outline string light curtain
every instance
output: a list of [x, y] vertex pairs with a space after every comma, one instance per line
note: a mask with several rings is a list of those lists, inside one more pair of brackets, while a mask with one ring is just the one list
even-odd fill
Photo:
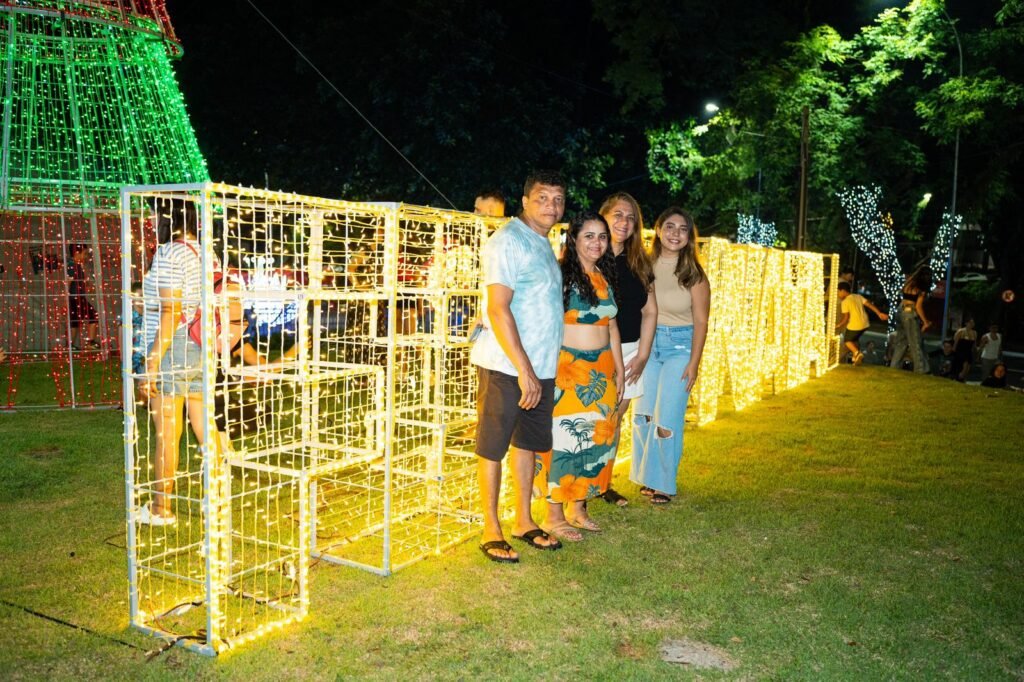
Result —
[[962, 215], [951, 215], [948, 211], [944, 211], [940, 225], [935, 237], [932, 252], [930, 258], [930, 267], [932, 271], [934, 282], [933, 289], [938, 285], [940, 281], [944, 281], [944, 274], [947, 268], [954, 237], [959, 226], [962, 222]]
[[736, 241], [740, 244], [754, 244], [769, 247], [774, 246], [777, 236], [777, 229], [774, 222], [765, 222], [752, 215], [739, 213], [737, 216], [738, 228]]
[[[846, 214], [851, 233], [857, 245], [867, 257], [883, 289], [885, 296], [889, 303], [889, 310], [899, 309], [900, 295], [904, 277], [902, 268], [897, 258], [894, 232], [891, 217], [882, 214], [879, 205], [882, 195], [881, 189], [877, 186], [855, 186], [839, 191], [837, 195]], [[895, 329], [895, 316], [891, 316], [888, 323], [890, 333]]]
[[[11, 358], [0, 374], [0, 406], [11, 407], [46, 406], [89, 406], [116, 403], [120, 389], [117, 368], [120, 294], [118, 192], [123, 185], [205, 181], [208, 176], [170, 61], [182, 53], [162, 0], [24, 0], [0, 2], [4, 51], [0, 61], [2, 152], [0, 159], [0, 312], [6, 321], [0, 328], [0, 345]], [[87, 256], [78, 268], [71, 264], [71, 250], [83, 250]], [[30, 394], [20, 386], [51, 384], [53, 389]]]

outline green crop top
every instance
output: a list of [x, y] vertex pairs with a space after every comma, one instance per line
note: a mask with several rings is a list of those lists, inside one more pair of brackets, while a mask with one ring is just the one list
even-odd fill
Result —
[[599, 272], [587, 273], [598, 297], [598, 304], [594, 307], [580, 297], [579, 292], [574, 289], [570, 292], [569, 309], [564, 313], [564, 324], [589, 324], [599, 326], [607, 326], [609, 320], [617, 315], [617, 307], [611, 287]]

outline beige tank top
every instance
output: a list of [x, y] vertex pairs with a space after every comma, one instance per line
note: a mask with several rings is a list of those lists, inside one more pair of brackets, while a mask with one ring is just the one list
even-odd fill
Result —
[[676, 261], [675, 257], [667, 261], [660, 258], [655, 260], [653, 267], [655, 278], [654, 284], [657, 301], [658, 311], [657, 325], [670, 326], [687, 326], [693, 324], [691, 291], [683, 287], [678, 283], [678, 279], [674, 272]]

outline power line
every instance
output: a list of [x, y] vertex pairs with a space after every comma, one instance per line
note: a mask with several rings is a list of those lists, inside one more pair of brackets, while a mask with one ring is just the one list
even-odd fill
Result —
[[406, 156], [392, 143], [388, 137], [373, 124], [350, 99], [343, 94], [340, 90], [287, 36], [283, 31], [279, 28], [256, 6], [252, 0], [246, 0], [256, 13], [260, 15], [273, 30], [278, 33], [281, 37], [315, 73], [321, 77], [326, 84], [338, 94], [349, 107], [379, 136], [454, 210], [458, 210], [454, 203]]

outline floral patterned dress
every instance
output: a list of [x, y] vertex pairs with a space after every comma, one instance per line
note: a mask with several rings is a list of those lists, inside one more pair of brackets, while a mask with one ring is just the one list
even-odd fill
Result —
[[[564, 346], [560, 350], [555, 385], [555, 401], [553, 413], [553, 450], [537, 454], [534, 483], [534, 495], [554, 504], [584, 500], [603, 494], [610, 483], [616, 448], [616, 410], [617, 393], [614, 361], [610, 346], [595, 350], [581, 350]], [[565, 324], [590, 324], [605, 326], [618, 312], [610, 287], [600, 273], [588, 273], [599, 300], [595, 307], [581, 299], [577, 291], [571, 291], [569, 308], [564, 317]]]

